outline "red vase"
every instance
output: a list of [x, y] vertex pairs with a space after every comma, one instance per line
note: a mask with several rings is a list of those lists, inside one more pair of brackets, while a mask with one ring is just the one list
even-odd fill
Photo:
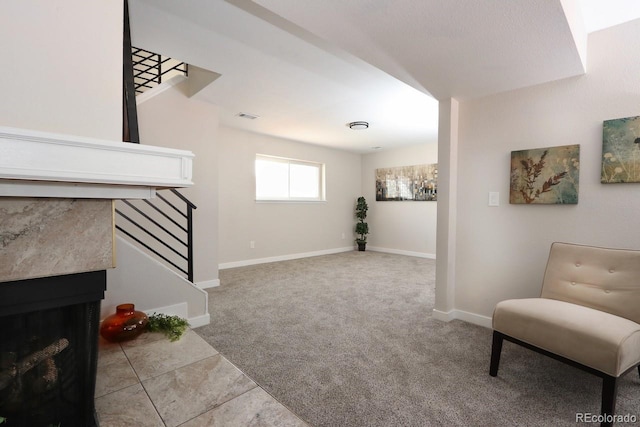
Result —
[[118, 342], [130, 340], [135, 338], [145, 331], [148, 321], [148, 317], [144, 312], [136, 311], [134, 304], [130, 303], [121, 304], [116, 307], [116, 313], [109, 316], [104, 319], [100, 328], [100, 333], [102, 337], [111, 342]]

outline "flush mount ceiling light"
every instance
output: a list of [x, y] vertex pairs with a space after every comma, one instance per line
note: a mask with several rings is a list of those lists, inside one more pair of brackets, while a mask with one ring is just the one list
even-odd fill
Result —
[[350, 122], [348, 125], [350, 129], [357, 130], [361, 130], [366, 129], [369, 127], [369, 123], [364, 121], [357, 121], [353, 122]]

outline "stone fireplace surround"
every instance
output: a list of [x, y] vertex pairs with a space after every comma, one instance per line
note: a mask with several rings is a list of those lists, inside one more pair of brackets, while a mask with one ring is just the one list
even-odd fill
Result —
[[[91, 288], [89, 300], [71, 294], [83, 294], [82, 285], [77, 282], [88, 275], [102, 275], [106, 269], [115, 268], [114, 199], [155, 197], [155, 188], [187, 187], [191, 185], [193, 153], [185, 151], [10, 128], [0, 128], [0, 244], [0, 323], [4, 320], [16, 321], [15, 316], [24, 312], [18, 306], [38, 305], [51, 309], [81, 304], [79, 312], [88, 311], [94, 325], [87, 329], [88, 336], [80, 339], [92, 359], [97, 355], [97, 325], [100, 300], [104, 297], [99, 284], [87, 284]], [[14, 292], [16, 285], [29, 286], [37, 282], [36, 291]], [[88, 362], [94, 367], [87, 384], [95, 386], [95, 360]], [[93, 412], [93, 398], [86, 402], [89, 412]], [[65, 283], [75, 282], [72, 291]], [[4, 350], [0, 341], [0, 362]], [[54, 367], [58, 356], [51, 356]], [[0, 364], [0, 376], [3, 368]]]

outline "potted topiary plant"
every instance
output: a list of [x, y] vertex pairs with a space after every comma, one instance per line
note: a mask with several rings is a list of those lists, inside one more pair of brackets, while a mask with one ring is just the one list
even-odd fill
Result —
[[364, 220], [366, 219], [367, 215], [368, 206], [365, 198], [361, 196], [357, 200], [355, 212], [355, 216], [358, 220], [357, 224], [356, 222], [355, 232], [358, 236], [355, 240], [358, 246], [358, 251], [365, 251], [366, 247], [367, 237], [366, 237], [369, 232], [368, 228], [368, 224]]

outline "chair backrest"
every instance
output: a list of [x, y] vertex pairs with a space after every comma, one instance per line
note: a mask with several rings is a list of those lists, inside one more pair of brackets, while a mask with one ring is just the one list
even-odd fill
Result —
[[620, 316], [640, 324], [640, 251], [635, 250], [603, 248], [556, 242], [552, 244], [544, 277], [541, 297], [564, 301], [585, 306]]

